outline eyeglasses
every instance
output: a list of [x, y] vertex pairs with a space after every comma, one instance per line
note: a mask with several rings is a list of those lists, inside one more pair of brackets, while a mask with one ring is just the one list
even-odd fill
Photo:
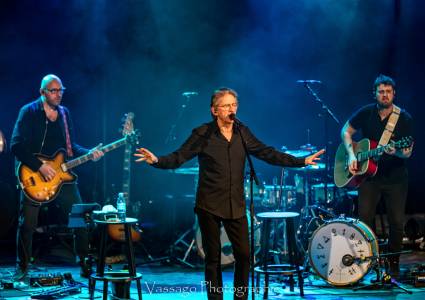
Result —
[[238, 107], [238, 103], [236, 101], [235, 103], [220, 105], [217, 107], [222, 108], [228, 110], [230, 110], [230, 108], [236, 108]]
[[380, 95], [388, 94], [390, 95], [394, 93], [394, 90], [393, 89], [389, 89], [387, 90], [379, 90], [376, 92]]
[[60, 93], [63, 94], [66, 89], [64, 86], [63, 88], [59, 89], [46, 89], [44, 90], [52, 94], [56, 94]]

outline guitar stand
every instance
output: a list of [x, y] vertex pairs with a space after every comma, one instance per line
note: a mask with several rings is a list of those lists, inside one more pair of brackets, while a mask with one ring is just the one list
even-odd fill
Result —
[[167, 257], [154, 258], [148, 251], [144, 244], [140, 241], [136, 244], [141, 247], [145, 254], [146, 254], [147, 260], [143, 262], [136, 263], [136, 267], [138, 266], [150, 264], [166, 261], [170, 260], [169, 259], [168, 255]]
[[[191, 268], [195, 268], [195, 266], [187, 261], [190, 253], [194, 246], [195, 242], [195, 237], [188, 243], [185, 239], [189, 234], [193, 233], [193, 229], [188, 229], [181, 235], [178, 238], [173, 244], [169, 246], [168, 251], [169, 255], [164, 257], [156, 258], [152, 257], [144, 245], [140, 242], [138, 243], [142, 248], [146, 255], [148, 259], [147, 261], [135, 264], [138, 266], [143, 265], [160, 262], [173, 263], [180, 263]], [[185, 247], [184, 257], [177, 257], [175, 253], [176, 249], [179, 244], [183, 244]]]
[[[195, 229], [191, 228], [187, 230], [170, 246], [170, 261], [176, 261], [182, 264], [191, 268], [195, 268], [195, 265], [187, 261], [188, 258], [191, 251], [193, 250], [195, 242], [195, 238], [193, 236], [189, 243], [186, 241], [186, 237], [191, 234], [193, 235], [194, 230]], [[185, 250], [184, 254], [182, 258], [178, 257], [175, 255], [176, 249], [179, 244], [183, 244], [184, 247], [185, 245]]]

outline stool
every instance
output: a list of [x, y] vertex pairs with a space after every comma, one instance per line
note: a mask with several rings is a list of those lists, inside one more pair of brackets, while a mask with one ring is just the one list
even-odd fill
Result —
[[[269, 279], [269, 275], [282, 275], [289, 276], [290, 291], [294, 291], [294, 280], [293, 275], [297, 273], [298, 279], [298, 283], [300, 291], [300, 296], [304, 296], [303, 283], [303, 267], [299, 265], [299, 259], [298, 250], [296, 245], [294, 219], [299, 216], [299, 213], [291, 212], [265, 212], [257, 214], [258, 218], [263, 221], [262, 238], [262, 243], [261, 247], [262, 255], [262, 265], [254, 268], [254, 270], [257, 274], [256, 291], [259, 292], [260, 278], [261, 273], [265, 275], [265, 284], [264, 288], [263, 299], [268, 299]], [[289, 264], [268, 264], [268, 259], [271, 228], [270, 227], [271, 222], [281, 220], [286, 222], [286, 234], [289, 258]]]
[[[100, 239], [98, 263], [97, 264], [96, 273], [89, 276], [89, 287], [90, 299], [93, 299], [96, 281], [103, 281], [103, 299], [108, 299], [108, 282], [120, 283], [126, 284], [131, 283], [131, 281], [135, 280], [137, 284], [138, 294], [139, 300], [142, 300], [142, 292], [141, 283], [142, 275], [136, 272], [132, 238], [131, 237], [131, 226], [136, 224], [138, 220], [134, 218], [127, 218], [124, 220], [110, 220], [106, 221], [100, 220], [93, 220], [100, 227]], [[105, 267], [106, 245], [108, 234], [107, 229], [109, 225], [117, 225], [122, 224], [124, 227], [125, 238], [124, 242], [126, 246], [126, 255], [128, 263], [128, 271], [112, 272], [104, 272]]]

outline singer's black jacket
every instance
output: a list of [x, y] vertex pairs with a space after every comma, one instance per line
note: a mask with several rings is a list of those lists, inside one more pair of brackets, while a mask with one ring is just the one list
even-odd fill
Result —
[[[229, 219], [236, 219], [245, 215], [246, 211], [243, 181], [246, 156], [243, 147], [240, 135], [235, 125], [231, 142], [227, 141], [220, 131], [216, 121], [212, 121], [193, 130], [190, 136], [179, 149], [168, 155], [159, 157], [155, 167], [165, 169], [172, 169], [177, 168], [187, 161], [197, 156], [199, 164], [199, 180], [196, 198], [196, 209], [202, 209], [222, 218]], [[255, 137], [246, 126], [241, 124], [240, 128], [247, 145], [249, 153], [262, 160], [274, 165], [293, 167], [304, 167], [304, 158], [297, 158], [291, 155], [280, 152], [273, 148], [264, 144]]]

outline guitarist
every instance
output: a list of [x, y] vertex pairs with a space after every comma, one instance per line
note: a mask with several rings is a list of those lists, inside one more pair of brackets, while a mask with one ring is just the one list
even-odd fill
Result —
[[[402, 247], [402, 243], [404, 224], [404, 213], [408, 187], [408, 175], [405, 160], [411, 156], [413, 145], [408, 148], [396, 149], [390, 146], [379, 159], [378, 170], [374, 177], [370, 177], [360, 185], [358, 207], [360, 220], [372, 227], [376, 212], [376, 208], [382, 197], [385, 202], [390, 230], [388, 252], [399, 252]], [[359, 170], [357, 160], [353, 152], [352, 137], [356, 132], [361, 131], [363, 137], [375, 141], [379, 141], [396, 106], [393, 103], [395, 96], [395, 83], [393, 79], [384, 75], [380, 75], [376, 78], [373, 88], [374, 97], [377, 101], [361, 108], [351, 116], [342, 129], [341, 134], [348, 156], [349, 171], [354, 174]], [[405, 110], [401, 110], [394, 129], [390, 139], [396, 141], [404, 137], [412, 136], [412, 123], [411, 116]], [[399, 255], [394, 255], [390, 260], [390, 272], [393, 277], [399, 277]]]
[[[11, 141], [11, 150], [16, 157], [17, 165], [20, 162], [26, 165], [34, 171], [38, 171], [46, 181], [51, 181], [57, 172], [48, 164], [44, 163], [33, 154], [38, 153], [51, 156], [60, 148], [66, 149], [67, 157], [77, 156], [91, 152], [93, 161], [100, 159], [103, 155], [102, 151], [85, 149], [74, 142], [73, 124], [68, 109], [60, 105], [65, 89], [59, 77], [51, 74], [45, 76], [41, 82], [40, 92], [41, 96], [36, 100], [24, 106], [20, 110], [18, 118], [15, 124]], [[29, 199], [21, 192], [19, 224], [17, 234], [17, 265], [13, 280], [21, 280], [26, 276], [32, 252], [32, 239], [34, 230], [37, 225], [40, 206]], [[77, 184], [65, 184], [62, 188], [58, 197], [54, 200], [59, 209], [60, 219], [66, 222], [73, 203], [82, 203]], [[75, 230], [76, 237], [75, 248], [80, 260], [81, 276], [88, 276], [89, 271], [83, 260], [88, 253], [88, 238], [84, 229]]]

